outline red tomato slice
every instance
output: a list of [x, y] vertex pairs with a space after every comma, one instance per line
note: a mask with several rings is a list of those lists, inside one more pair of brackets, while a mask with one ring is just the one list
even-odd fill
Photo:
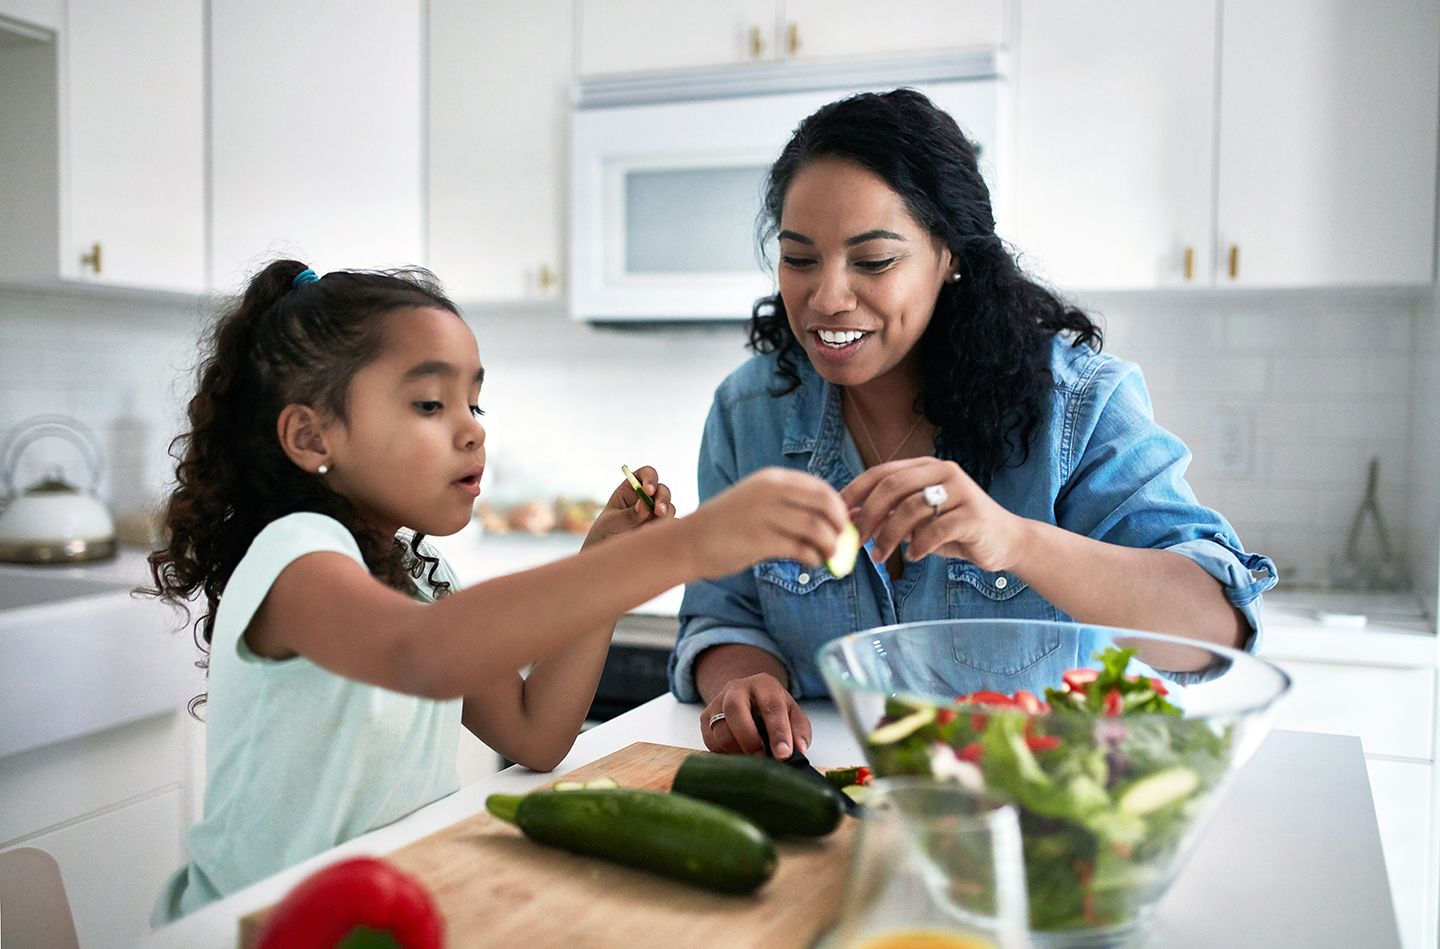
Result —
[[1091, 668], [1076, 668], [1066, 671], [1062, 676], [1062, 681], [1070, 691], [1083, 692], [1086, 686], [1096, 681], [1100, 675], [1099, 670]]

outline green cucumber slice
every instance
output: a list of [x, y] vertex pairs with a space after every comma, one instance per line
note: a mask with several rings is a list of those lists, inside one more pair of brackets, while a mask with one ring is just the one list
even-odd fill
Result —
[[1191, 768], [1177, 765], [1152, 774], [1135, 782], [1119, 797], [1118, 806], [1121, 812], [1141, 816], [1155, 812], [1174, 802], [1192, 794], [1199, 786], [1199, 776]]
[[932, 706], [927, 706], [880, 727], [870, 733], [868, 740], [871, 745], [887, 745], [896, 743], [936, 720], [936, 709]]
[[837, 578], [843, 578], [853, 572], [860, 547], [860, 540], [857, 528], [852, 523], [848, 523], [837, 539], [836, 549], [824, 564], [831, 574]]

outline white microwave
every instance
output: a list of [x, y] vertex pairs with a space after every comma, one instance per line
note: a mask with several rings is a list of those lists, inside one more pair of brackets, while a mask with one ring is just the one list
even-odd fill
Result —
[[1003, 83], [997, 50], [970, 50], [908, 59], [836, 64], [777, 63], [647, 77], [617, 77], [577, 86], [571, 129], [569, 305], [573, 318], [597, 322], [657, 322], [747, 319], [756, 299], [774, 292], [773, 271], [757, 258], [756, 225], [767, 169], [802, 119], [822, 105], [852, 92], [909, 86], [918, 89], [951, 114], [981, 149], [982, 167], [994, 197], [1005, 175], [997, 150]]

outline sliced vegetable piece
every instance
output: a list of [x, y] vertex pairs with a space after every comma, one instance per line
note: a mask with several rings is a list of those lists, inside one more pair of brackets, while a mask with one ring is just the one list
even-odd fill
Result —
[[925, 706], [897, 720], [881, 726], [871, 732], [868, 740], [873, 745], [888, 745], [898, 742], [922, 728], [934, 722], [936, 717], [936, 709], [932, 706]]
[[835, 550], [825, 562], [826, 567], [834, 577], [843, 578], [853, 572], [861, 544], [858, 530], [853, 523], [847, 523], [838, 538]]
[[1187, 766], [1175, 765], [1142, 778], [1125, 790], [1118, 800], [1118, 807], [1122, 812], [1142, 816], [1155, 812], [1194, 793], [1200, 783], [1198, 774]]

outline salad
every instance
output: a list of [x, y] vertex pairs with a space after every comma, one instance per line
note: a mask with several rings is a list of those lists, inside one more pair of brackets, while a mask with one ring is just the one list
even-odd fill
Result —
[[983, 690], [960, 696], [949, 707], [902, 696], [888, 697], [884, 716], [868, 737], [870, 759], [878, 775], [928, 775], [958, 780], [989, 799], [1014, 805], [1020, 816], [1032, 928], [1036, 930], [1092, 929], [1133, 923], [1135, 909], [1151, 904], [1171, 881], [1182, 840], [1226, 771], [1231, 752], [1231, 727], [1183, 717], [1160, 679], [1126, 673], [1135, 650], [1112, 647], [1095, 655], [1101, 667], [1066, 671], [1058, 688], [1045, 688], [1043, 698], [1023, 690], [1008, 694]]

